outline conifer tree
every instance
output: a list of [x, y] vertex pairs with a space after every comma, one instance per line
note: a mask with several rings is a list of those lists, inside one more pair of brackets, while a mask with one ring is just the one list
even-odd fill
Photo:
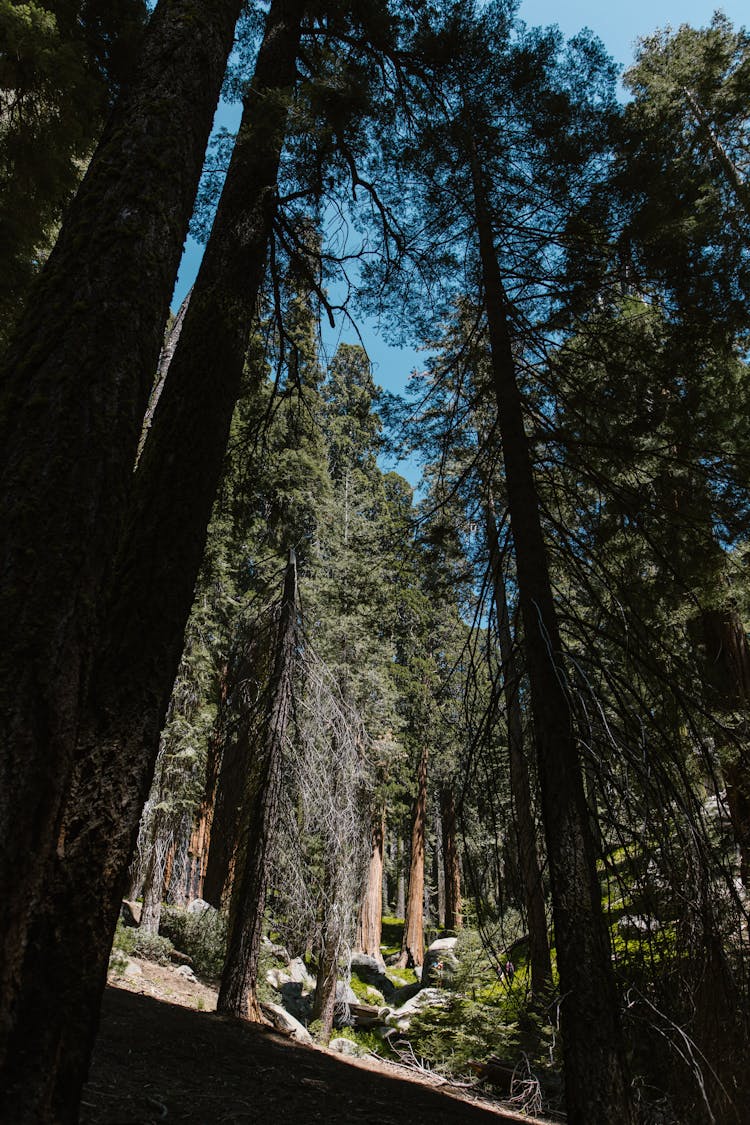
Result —
[[[6, 907], [3, 918], [0, 1038], [15, 1037], [9, 1073], [14, 1077], [13, 1113], [20, 1115], [27, 1098], [39, 1098], [39, 1112], [53, 1113], [55, 1069], [42, 1063], [44, 1034], [22, 1032], [18, 1020], [48, 1019], [50, 1001], [43, 986], [36, 1001], [21, 982], [23, 955], [33, 958], [40, 937], [29, 933], [29, 909], [52, 894], [40, 886], [59, 846], [62, 812], [73, 768], [79, 703], [86, 693], [103, 616], [103, 594], [122, 523], [123, 506], [130, 489], [138, 438], [210, 127], [240, 6], [239, 0], [199, 5], [163, 0], [151, 18], [138, 63], [114, 111], [48, 261], [3, 358], [2, 433], [3, 591], [2, 599], [4, 756], [0, 821], [5, 835], [0, 883]], [[26, 1070], [30, 1050], [40, 1061], [34, 1079]], [[67, 1094], [57, 1111], [73, 1113]], [[52, 1057], [58, 1057], [56, 1032], [51, 1029]], [[187, 6], [200, 24], [185, 20]]]

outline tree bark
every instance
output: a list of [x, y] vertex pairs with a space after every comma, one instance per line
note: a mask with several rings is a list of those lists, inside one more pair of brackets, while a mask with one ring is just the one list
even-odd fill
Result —
[[322, 1044], [328, 1044], [332, 1034], [336, 1002], [336, 990], [338, 979], [338, 968], [337, 959], [339, 934], [328, 926], [324, 930], [323, 942], [317, 974], [312, 1013], [313, 1020], [320, 1020], [320, 1030], [317, 1037]]
[[381, 949], [384, 854], [385, 820], [385, 808], [383, 808], [374, 816], [371, 831], [371, 842], [370, 857], [364, 891], [359, 911], [355, 944], [356, 949], [379, 960], [382, 958]]
[[0, 769], [0, 899], [3, 903], [0, 958], [0, 1061], [19, 1008], [17, 998], [30, 911], [36, 908], [43, 875], [57, 845], [64, 802], [74, 762], [80, 702], [85, 693], [102, 614], [103, 593], [121, 527], [143, 417], [158, 358], [170, 300], [235, 25], [242, 6], [240, 0], [161, 0], [149, 23], [139, 62], [115, 109], [3, 360], [0, 372], [0, 524], [3, 529], [0, 593], [0, 713], [3, 717], [3, 754]]
[[457, 931], [462, 928], [462, 907], [460, 862], [457, 841], [457, 824], [455, 796], [451, 785], [443, 785], [440, 792], [441, 820], [444, 864], [445, 900], [445, 916], [444, 925], [447, 930]]
[[716, 610], [704, 610], [701, 616], [707, 663], [708, 704], [723, 713], [740, 712], [744, 717], [733, 732], [727, 732], [723, 739], [722, 768], [732, 829], [740, 860], [740, 876], [745, 887], [750, 887], [750, 764], [748, 760], [748, 735], [750, 731], [750, 717], [747, 712], [750, 702], [750, 646], [739, 614], [734, 606], [726, 606]]
[[406, 904], [406, 894], [404, 862], [404, 840], [402, 835], [403, 825], [402, 830], [399, 834], [396, 849], [397, 877], [397, 888], [395, 910], [395, 916], [401, 919], [405, 918]]
[[236, 739], [226, 744], [222, 754], [212, 818], [210, 847], [208, 852], [203, 890], [205, 899], [218, 909], [231, 898], [237, 852], [240, 842], [240, 833], [243, 806], [248, 778], [252, 767], [252, 753], [248, 728], [244, 724]]
[[268, 699], [263, 727], [263, 741], [257, 760], [252, 767], [251, 793], [247, 808], [247, 833], [240, 879], [235, 881], [232, 897], [227, 952], [216, 1009], [221, 1014], [247, 1018], [255, 1022], [263, 1022], [257, 991], [257, 974], [271, 855], [278, 824], [284, 745], [293, 703], [293, 684], [297, 629], [297, 577], [295, 553], [291, 550], [285, 577]]
[[413, 811], [411, 841], [411, 854], [402, 948], [398, 964], [401, 967], [422, 966], [424, 958], [424, 929], [423, 925], [424, 897], [425, 838], [427, 819], [427, 783], [428, 749], [424, 744], [419, 757], [417, 777], [418, 789]]
[[158, 934], [159, 929], [165, 882], [165, 856], [160, 853], [159, 826], [158, 817], [154, 827], [150, 854], [143, 886], [143, 902], [139, 929], [151, 934]]
[[441, 798], [436, 809], [434, 822], [435, 846], [433, 857], [433, 876], [437, 891], [437, 921], [439, 929], [444, 929], [446, 925], [446, 872], [444, 848], [444, 838], [442, 818], [442, 789]]
[[610, 945], [602, 909], [594, 846], [569, 698], [564, 685], [566, 674], [535, 483], [513, 353], [507, 301], [495, 246], [482, 170], [473, 136], [469, 135], [469, 158], [490, 346], [492, 375], [498, 414], [527, 659], [539, 777], [552, 892], [557, 958], [562, 998], [561, 1007], [567, 1114], [580, 1125], [598, 1125], [607, 1120], [629, 1125], [634, 1121], [619, 1018], [619, 1000], [612, 970]]
[[256, 305], [277, 196], [276, 184], [291, 92], [295, 86], [302, 3], [279, 0], [272, 6], [216, 219], [170, 371], [135, 478], [103, 639], [79, 737], [77, 761], [59, 847], [50, 863], [25, 952], [20, 1013], [7, 1062], [9, 1120], [72, 1122], [87, 1068], [120, 900], [155, 762], [159, 735], [177, 668], [232, 413], [242, 373], [250, 320]]
[[208, 749], [203, 797], [194, 821], [188, 848], [188, 867], [186, 877], [185, 897], [188, 902], [196, 898], [204, 898], [204, 885], [211, 842], [213, 818], [217, 792], [219, 773], [222, 757], [224, 715], [227, 698], [227, 665], [223, 665], [219, 683], [219, 702], [217, 715]]
[[509, 753], [509, 769], [518, 840], [518, 851], [529, 935], [529, 955], [532, 993], [539, 998], [549, 986], [552, 978], [551, 960], [547, 929], [546, 906], [532, 807], [531, 788], [524, 739], [520, 694], [520, 672], [517, 666], [511, 632], [504, 576], [499, 555], [497, 530], [491, 497], [486, 507], [486, 529], [499, 644], [503, 670], [503, 685], [507, 722]]

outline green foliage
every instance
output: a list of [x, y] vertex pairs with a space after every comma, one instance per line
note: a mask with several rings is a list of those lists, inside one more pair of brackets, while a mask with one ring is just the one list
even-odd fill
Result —
[[400, 952], [403, 936], [404, 920], [386, 915], [382, 916], [381, 943], [381, 951], [385, 957]]
[[164, 935], [151, 933], [136, 929], [135, 932], [134, 955], [161, 964], [170, 964], [170, 953], [174, 948], [172, 941]]
[[121, 975], [127, 965], [129, 957], [135, 952], [135, 935], [137, 931], [132, 927], [126, 927], [122, 921], [118, 919], [112, 948], [109, 960], [109, 971]]
[[381, 1056], [390, 1054], [382, 1038], [373, 1031], [348, 1027], [344, 1027], [335, 1031], [336, 1037], [343, 1038], [355, 1043], [359, 1047], [363, 1050]]
[[163, 964], [170, 963], [170, 951], [176, 947], [166, 935], [148, 933], [135, 927], [128, 927], [118, 920], [110, 960], [110, 967], [116, 971], [122, 971], [127, 963], [127, 959], [133, 956]]
[[670, 290], [679, 312], [700, 320], [705, 332], [748, 331], [748, 294], [750, 290], [750, 192], [747, 179], [747, 109], [750, 85], [750, 37], [745, 29], [734, 29], [727, 17], [717, 11], [708, 27], [697, 29], [684, 24], [675, 31], [669, 27], [641, 41], [635, 63], [624, 78], [634, 97], [626, 110], [622, 161], [618, 185], [626, 197], [631, 220], [627, 238], [638, 264]]
[[192, 913], [180, 908], [166, 906], [161, 909], [160, 933], [169, 938], [176, 949], [188, 955], [191, 959], [196, 973], [211, 980], [220, 976], [224, 961], [227, 935], [227, 924], [225, 916], [220, 912], [210, 909], [200, 913]]
[[49, 251], [61, 213], [79, 180], [117, 88], [130, 69], [146, 16], [145, 0], [115, 0], [114, 4], [95, 0], [32, 0], [26, 3], [0, 0], [0, 245], [4, 267], [0, 279], [0, 344], [17, 314], [34, 274]]
[[543, 1018], [528, 1007], [519, 1008], [509, 1000], [492, 1003], [476, 1001], [461, 995], [453, 995], [445, 1007], [427, 1008], [415, 1015], [411, 1021], [408, 1035], [409, 1041], [416, 1055], [429, 1061], [436, 1069], [449, 1074], [466, 1076], [472, 1073], [470, 1061], [482, 1061], [493, 1055], [514, 1065], [526, 1055], [534, 1071], [550, 1070], [560, 1066], [560, 1043], [556, 1030], [544, 1022]]

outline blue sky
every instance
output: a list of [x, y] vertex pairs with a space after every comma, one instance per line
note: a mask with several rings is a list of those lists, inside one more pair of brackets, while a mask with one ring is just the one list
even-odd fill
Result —
[[[705, 0], [577, 0], [521, 0], [520, 15], [530, 25], [558, 24], [565, 35], [570, 36], [586, 26], [597, 34], [616, 61], [626, 67], [632, 59], [636, 40], [668, 25], [675, 28], [684, 23], [705, 27], [718, 7], [737, 25], [750, 23], [748, 0], [726, 0], [721, 5]], [[360, 331], [373, 364], [376, 381], [388, 390], [402, 391], [411, 371], [420, 365], [420, 354], [410, 349], [388, 346], [375, 323], [360, 323]], [[173, 308], [177, 306], [194, 279], [200, 260], [201, 248], [189, 239], [176, 287]], [[342, 327], [334, 333], [325, 332], [326, 349], [333, 349], [338, 339], [348, 342], [357, 342], [357, 336], [351, 328]], [[236, 128], [239, 118], [239, 106], [222, 106], [217, 115], [217, 122], [229, 128]], [[413, 472], [408, 468], [404, 474], [413, 477]]]

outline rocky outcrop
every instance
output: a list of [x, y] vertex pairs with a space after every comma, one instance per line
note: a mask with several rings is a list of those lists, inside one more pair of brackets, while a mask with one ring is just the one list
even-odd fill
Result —
[[376, 989], [387, 1002], [395, 993], [395, 986], [385, 973], [385, 964], [382, 960], [356, 951], [351, 956], [350, 962], [351, 972], [363, 983]]
[[426, 950], [422, 971], [421, 982], [426, 987], [441, 987], [451, 984], [455, 978], [458, 967], [458, 960], [455, 953], [457, 937], [449, 937], [436, 940]]
[[275, 1028], [284, 1034], [288, 1035], [296, 1041], [301, 1043], [312, 1044], [312, 1037], [303, 1024], [296, 1019], [280, 1005], [263, 1003], [261, 1007], [262, 1012]]
[[437, 988], [423, 988], [402, 1005], [398, 1010], [384, 1013], [384, 1022], [389, 1026], [403, 1032], [408, 1030], [413, 1016], [427, 1008], [446, 1007], [452, 998], [450, 992]]

